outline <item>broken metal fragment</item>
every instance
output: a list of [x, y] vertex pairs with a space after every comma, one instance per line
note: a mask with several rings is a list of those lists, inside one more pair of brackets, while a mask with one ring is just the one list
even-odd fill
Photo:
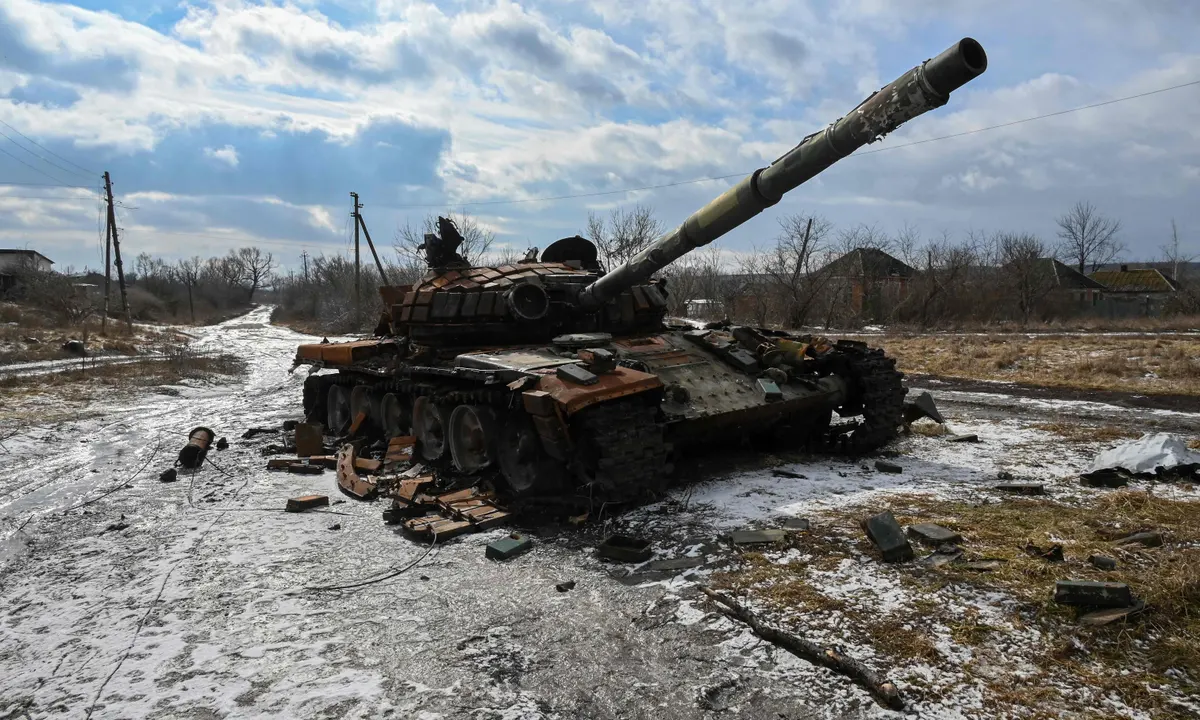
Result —
[[903, 468], [899, 465], [885, 460], [879, 460], [875, 462], [875, 467], [879, 472], [896, 473], [901, 473]]
[[947, 442], [961, 443], [966, 442], [974, 443], [979, 441], [978, 435], [973, 433], [971, 434], [964, 434], [951, 436], [947, 438]]
[[782, 530], [776, 529], [766, 529], [762, 530], [756, 530], [736, 531], [729, 533], [729, 538], [732, 543], [736, 545], [753, 544], [763, 544], [779, 542], [784, 539], [786, 533]]
[[901, 562], [913, 559], [914, 553], [910, 544], [901, 527], [889, 510], [864, 520], [861, 524], [868, 537], [877, 547], [881, 551], [883, 562]]
[[926, 391], [916, 396], [914, 400], [904, 402], [903, 423], [907, 425], [921, 418], [929, 418], [940, 424], [944, 424], [945, 420], [936, 406], [930, 393]]
[[277, 432], [277, 430], [273, 428], [263, 428], [260, 427], [256, 428], [248, 428], [241, 436], [242, 439], [250, 439], [260, 434], [271, 433]]
[[807, 479], [806, 475], [792, 471], [780, 468], [776, 468], [771, 470], [772, 476], [795, 479]]
[[1056, 582], [1054, 600], [1057, 604], [1064, 605], [1095, 607], [1114, 607], [1125, 608], [1133, 605], [1133, 597], [1129, 587], [1123, 583], [1117, 583], [1069, 580]]
[[229, 447], [229, 443], [226, 437], [220, 437], [217, 441], [215, 446], [217, 450], [224, 450]]
[[956, 566], [966, 570], [977, 572], [990, 572], [998, 570], [1003, 566], [1004, 561], [999, 559], [987, 559], [983, 560], [957, 563]]
[[946, 543], [954, 544], [962, 541], [962, 535], [936, 524], [928, 523], [918, 523], [908, 527], [908, 534], [925, 544], [934, 545], [940, 545]]
[[317, 424], [305, 423], [296, 424], [295, 432], [296, 454], [302, 457], [324, 454], [324, 443], [321, 426]]
[[1053, 544], [1048, 548], [1044, 549], [1027, 541], [1023, 549], [1028, 555], [1046, 560], [1052, 562], [1065, 562], [1064, 552], [1061, 544]]
[[1100, 487], [1117, 488], [1127, 485], [1129, 480], [1129, 475], [1121, 470], [1112, 468], [1107, 468], [1079, 475], [1082, 484], [1093, 487]]
[[596, 549], [599, 556], [605, 558], [625, 562], [642, 562], [649, 559], [653, 553], [649, 542], [640, 538], [618, 534], [613, 534], [604, 540]]
[[702, 566], [706, 561], [704, 557], [685, 557], [687, 556], [651, 561], [642, 570], [646, 572], [662, 572], [671, 573], [694, 568]]
[[785, 530], [796, 531], [805, 531], [809, 530], [811, 526], [811, 522], [805, 518], [789, 517], [783, 521], [782, 526]]
[[515, 533], [504, 538], [488, 544], [485, 550], [485, 558], [495, 560], [506, 560], [529, 550], [533, 542], [527, 537]]
[[209, 448], [215, 437], [215, 433], [210, 429], [203, 427], [197, 427], [191, 431], [187, 445], [181, 449], [176, 464], [188, 469], [195, 469], [200, 467], [203, 463]]
[[1148, 532], [1138, 532], [1123, 538], [1116, 541], [1116, 545], [1126, 545], [1139, 544], [1148, 547], [1158, 547], [1163, 545], [1163, 540], [1161, 532], [1154, 531]]
[[563, 593], [567, 592], [573, 589], [576, 585], [576, 581], [572, 580], [556, 584], [555, 588], [558, 592]]
[[159, 479], [162, 482], [175, 482], [177, 479], [177, 472], [175, 468], [169, 468], [160, 474]]
[[1115, 559], [1106, 556], [1096, 555], [1092, 555], [1087, 558], [1089, 563], [1098, 569], [1108, 571], [1116, 569], [1117, 563]]
[[288, 499], [285, 508], [286, 512], [300, 512], [314, 508], [329, 505], [329, 500], [328, 496], [320, 495], [306, 495]]
[[783, 399], [783, 394], [776, 382], [766, 378], [761, 378], [757, 380], [757, 386], [759, 390], [763, 395], [765, 400], [769, 402], [775, 402]]
[[1128, 607], [1109, 608], [1086, 613], [1079, 617], [1080, 624], [1088, 626], [1104, 626], [1119, 621], [1124, 621], [1141, 613], [1146, 609], [1143, 601], [1139, 600], [1134, 604]]

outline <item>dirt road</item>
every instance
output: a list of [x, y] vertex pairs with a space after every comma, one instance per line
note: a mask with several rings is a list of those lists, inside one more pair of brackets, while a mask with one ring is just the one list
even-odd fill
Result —
[[[956, 406], [956, 430], [978, 432], [985, 443], [951, 448], [932, 438], [908, 438], [896, 446], [908, 454], [904, 475], [882, 475], [856, 463], [820, 458], [787, 466], [807, 478], [785, 481], [761, 469], [739, 470], [676, 490], [671, 501], [630, 513], [605, 527], [573, 535], [537, 535], [534, 551], [503, 564], [483, 559], [483, 546], [507, 531], [463, 537], [432, 549], [409, 541], [380, 522], [381, 505], [350, 501], [304, 515], [279, 512], [286, 497], [315, 490], [339, 499], [331, 474], [313, 477], [266, 472], [259, 447], [270, 439], [238, 440], [247, 426], [274, 426], [298, 415], [302, 376], [287, 374], [295, 344], [306, 337], [268, 324], [269, 307], [200, 332], [199, 344], [238, 353], [250, 363], [247, 377], [232, 385], [175, 387], [87, 409], [81, 416], [6, 437], [0, 458], [0, 717], [133, 718], [287, 717], [292, 718], [810, 718], [895, 717], [846, 680], [780, 652], [710, 612], [692, 586], [720, 563], [719, 533], [899, 489], [953, 492], [956, 487], [979, 487], [1004, 466], [1050, 481], [1085, 464], [1088, 450], [1044, 451], [1055, 441], [965, 402]], [[653, 536], [659, 556], [706, 555], [709, 565], [684, 575], [661, 574], [621, 579], [627, 568], [604, 565], [591, 556], [595, 540], [615, 526]], [[230, 438], [231, 449], [211, 455], [217, 465], [169, 484], [157, 480], [197, 424]], [[931, 698], [914, 705], [925, 717], [979, 717], [961, 698]], [[396, 577], [352, 591], [311, 592], [305, 586], [349, 583], [410, 566]], [[575, 579], [575, 590], [559, 593], [554, 584]]]

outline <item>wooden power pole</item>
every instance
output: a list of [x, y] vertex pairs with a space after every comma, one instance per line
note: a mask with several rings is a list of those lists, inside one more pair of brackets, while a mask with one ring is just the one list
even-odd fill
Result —
[[360, 287], [360, 259], [359, 222], [358, 223], [360, 205], [358, 193], [350, 192], [353, 201], [354, 233], [355, 269], [355, 327], [357, 328], [361, 320], [361, 310], [360, 306], [361, 302]]
[[[111, 226], [106, 220], [105, 235], [105, 253], [104, 257], [105, 267], [105, 278], [102, 323], [101, 334], [106, 336], [109, 310], [111, 278], [111, 251], [112, 243]], [[107, 182], [107, 171], [105, 177]]]
[[119, 241], [115, 215], [115, 210], [112, 193], [110, 174], [106, 171], [104, 175], [107, 206], [107, 213], [108, 233], [111, 240], [113, 254], [117, 271], [123, 311], [126, 318], [127, 328], [132, 332], [131, 316], [127, 298], [126, 286], [123, 271], [123, 266], [120, 253]]

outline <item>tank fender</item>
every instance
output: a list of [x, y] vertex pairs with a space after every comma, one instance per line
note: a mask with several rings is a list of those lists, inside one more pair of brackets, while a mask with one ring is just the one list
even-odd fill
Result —
[[657, 393], [656, 400], [661, 396], [664, 385], [661, 379], [654, 375], [630, 368], [619, 366], [610, 371], [596, 375], [596, 382], [585, 385], [551, 374], [542, 375], [536, 389], [547, 394], [559, 407], [564, 415], [568, 417], [594, 404], [642, 393]]

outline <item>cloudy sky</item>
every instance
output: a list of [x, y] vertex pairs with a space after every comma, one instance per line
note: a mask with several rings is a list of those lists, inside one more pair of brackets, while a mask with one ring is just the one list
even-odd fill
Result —
[[[521, 249], [583, 231], [588, 213], [643, 202], [671, 226], [734, 181], [714, 181], [556, 201], [538, 198], [612, 191], [752, 171], [851, 108], [878, 87], [966, 35], [978, 39], [989, 53], [989, 71], [936, 110], [868, 149], [892, 147], [1200, 80], [1200, 3], [1193, 0], [1066, 0], [1000, 3], [965, 0], [600, 0], [319, 1], [275, 2], [140, 0], [81, 0], [77, 3], [0, 0], [0, 246], [38, 248], [62, 268], [100, 263], [99, 172], [112, 172], [127, 254], [145, 251], [178, 258], [257, 243], [293, 265], [300, 254], [346, 250], [350, 191], [360, 192], [373, 237], [389, 246], [397, 226], [443, 208], [466, 209], [496, 231], [501, 242]], [[1152, 259], [1169, 236], [1172, 217], [1189, 251], [1200, 251], [1200, 84], [1125, 102], [966, 136], [848, 158], [718, 244], [732, 254], [772, 241], [780, 214], [817, 212], [844, 228], [861, 221], [891, 232], [908, 223], [930, 237], [976, 230], [1023, 230], [1054, 240], [1054, 218], [1082, 199], [1121, 219], [1131, 259]]]

